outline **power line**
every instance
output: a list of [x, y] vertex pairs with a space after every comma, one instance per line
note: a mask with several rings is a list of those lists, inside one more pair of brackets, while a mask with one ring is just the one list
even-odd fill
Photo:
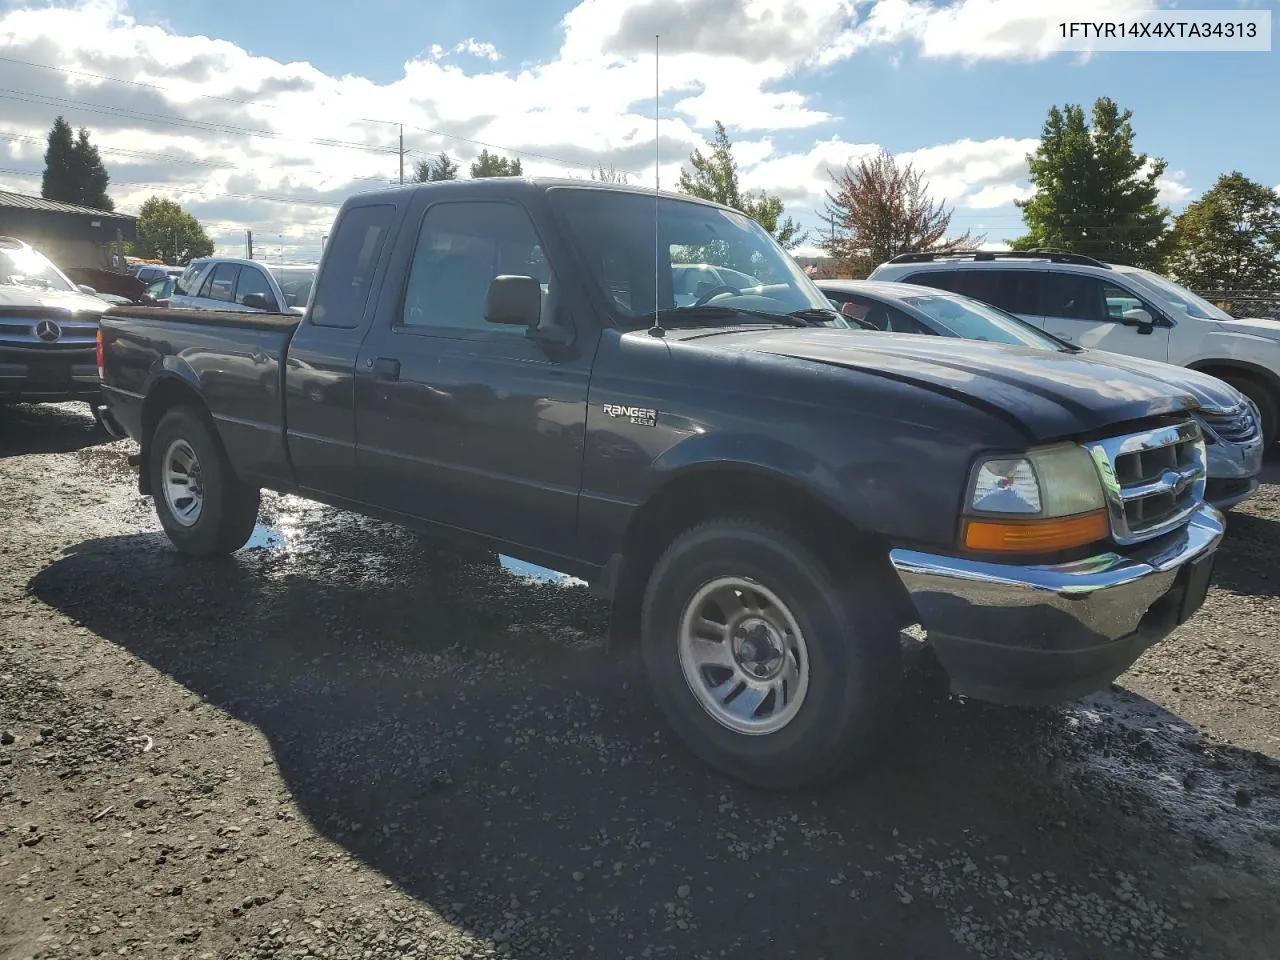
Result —
[[[336, 207], [341, 206], [343, 200], [324, 200], [316, 198], [282, 197], [265, 195], [220, 192], [206, 195], [213, 199], [247, 199], [281, 203]], [[204, 193], [200, 188], [177, 186], [171, 183], [161, 183], [144, 181], [118, 180], [113, 179], [112, 183], [136, 186], [151, 187], [186, 194]], [[0, 168], [0, 174], [23, 177], [43, 177], [42, 172], [17, 170]]]
[[[594, 168], [594, 163], [551, 156], [484, 141], [437, 129], [404, 124], [405, 128], [415, 131], [529, 158], [579, 167]], [[0, 56], [0, 62], [7, 62], [64, 74], [152, 89], [167, 93], [171, 91], [163, 85], [96, 74], [53, 65]], [[214, 95], [195, 93], [195, 97], [247, 106], [260, 106], [278, 110], [284, 105]], [[376, 123], [397, 126], [399, 122], [366, 118], [358, 118], [360, 122]], [[406, 153], [415, 153], [425, 156], [433, 155], [431, 151], [410, 150]], [[261, 135], [278, 136], [270, 132], [262, 132]], [[387, 152], [398, 152], [393, 148], [388, 148]], [[77, 106], [79, 101], [67, 101]]]
[[[118, 154], [134, 158], [167, 162], [178, 164], [189, 164], [209, 167], [234, 172], [257, 172], [245, 167], [238, 167], [228, 162], [204, 160], [196, 158], [164, 155], [97, 144], [100, 153]], [[45, 138], [16, 134], [0, 133], [0, 137], [16, 142], [23, 142], [41, 145], [48, 143]], [[373, 182], [387, 185], [391, 182], [388, 178], [358, 175], [343, 175], [349, 180]], [[318, 167], [312, 168], [290, 167], [294, 171], [317, 172], [326, 172], [327, 168]]]
[[86, 112], [132, 120], [234, 135], [262, 137], [287, 142], [303, 143], [318, 146], [363, 150], [369, 152], [394, 155], [398, 152], [395, 147], [386, 147], [339, 140], [290, 138], [272, 131], [249, 129], [228, 124], [220, 124], [186, 118], [166, 117], [139, 111], [42, 94], [37, 94], [0, 87], [0, 99], [6, 99], [63, 109], [72, 108]]
[[[158, 90], [165, 93], [171, 92], [169, 88], [161, 84], [126, 79], [91, 73], [53, 65], [0, 56], [0, 62], [7, 62], [64, 74]], [[251, 106], [258, 106], [281, 110], [285, 105], [268, 103], [260, 101], [240, 99], [209, 94], [193, 93], [191, 95], [199, 98]], [[355, 118], [360, 122], [364, 122], [395, 125], [395, 121], [390, 121], [366, 118]]]

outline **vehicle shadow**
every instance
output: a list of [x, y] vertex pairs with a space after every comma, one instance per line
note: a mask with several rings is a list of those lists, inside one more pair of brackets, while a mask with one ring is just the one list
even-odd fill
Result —
[[0, 405], [0, 458], [30, 454], [67, 453], [112, 442], [112, 438], [95, 422], [87, 404], [79, 403], [61, 404], [26, 404]]
[[[1180, 862], [1168, 817], [1148, 794], [1190, 764], [1202, 770], [1200, 799], [1173, 798], [1190, 823], [1217, 816], [1219, 842], [1248, 842], [1270, 807], [1235, 808], [1224, 783], [1270, 777], [1257, 794], [1280, 794], [1280, 776], [1251, 753], [1202, 746], [1195, 728], [1132, 693], [1106, 693], [1066, 710], [1009, 710], [958, 701], [935, 694], [926, 659], [914, 651], [906, 701], [884, 755], [859, 774], [825, 789], [785, 796], [745, 788], [702, 766], [676, 745], [657, 716], [635, 652], [604, 650], [606, 611], [581, 590], [526, 579], [378, 525], [352, 522], [275, 549], [269, 541], [217, 564], [183, 559], [157, 533], [91, 540], [74, 546], [29, 582], [32, 594], [265, 735], [291, 797], [316, 830], [461, 927], [538, 955], [697, 955], [720, 950], [798, 956], [954, 956], [966, 909], [1008, 910], [999, 871], [1033, 887], [1047, 871], [1057, 889], [1109, 892], [1098, 862], [1136, 873], [1155, 858]], [[1111, 956], [1087, 923], [1066, 916], [1054, 927], [986, 931], [985, 948], [1006, 956], [1012, 942], [1054, 947], [1054, 957]]]

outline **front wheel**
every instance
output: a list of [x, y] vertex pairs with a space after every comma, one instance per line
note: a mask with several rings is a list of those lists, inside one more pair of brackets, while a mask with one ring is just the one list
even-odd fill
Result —
[[844, 771], [878, 744], [895, 701], [901, 674], [899, 633], [872, 575], [830, 569], [798, 538], [783, 529], [749, 520], [717, 520], [698, 526], [676, 539], [656, 565], [645, 593], [641, 628], [644, 657], [658, 702], [676, 732], [696, 755], [728, 774], [761, 787], [792, 788], [827, 781]]
[[151, 487], [158, 517], [169, 538], [181, 552], [199, 557], [229, 554], [245, 545], [254, 529], [259, 509], [259, 490], [239, 482], [217, 436], [207, 418], [193, 408], [181, 406], [170, 410], [162, 417], [149, 443]]

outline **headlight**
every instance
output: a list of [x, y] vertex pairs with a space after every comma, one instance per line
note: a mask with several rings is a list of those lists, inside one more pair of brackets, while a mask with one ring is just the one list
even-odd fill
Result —
[[1100, 478], [1090, 456], [1081, 446], [1068, 443], [1033, 450], [1023, 456], [986, 458], [975, 464], [967, 495], [962, 541], [966, 549], [1016, 553], [1040, 553], [1053, 552], [1093, 543], [1108, 536], [1110, 529]]

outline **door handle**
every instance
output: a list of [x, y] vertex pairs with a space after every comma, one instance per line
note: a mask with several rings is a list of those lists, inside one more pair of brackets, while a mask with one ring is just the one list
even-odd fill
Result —
[[398, 381], [400, 373], [400, 361], [390, 358], [377, 358], [373, 364], [373, 369], [375, 380], [393, 382]]

